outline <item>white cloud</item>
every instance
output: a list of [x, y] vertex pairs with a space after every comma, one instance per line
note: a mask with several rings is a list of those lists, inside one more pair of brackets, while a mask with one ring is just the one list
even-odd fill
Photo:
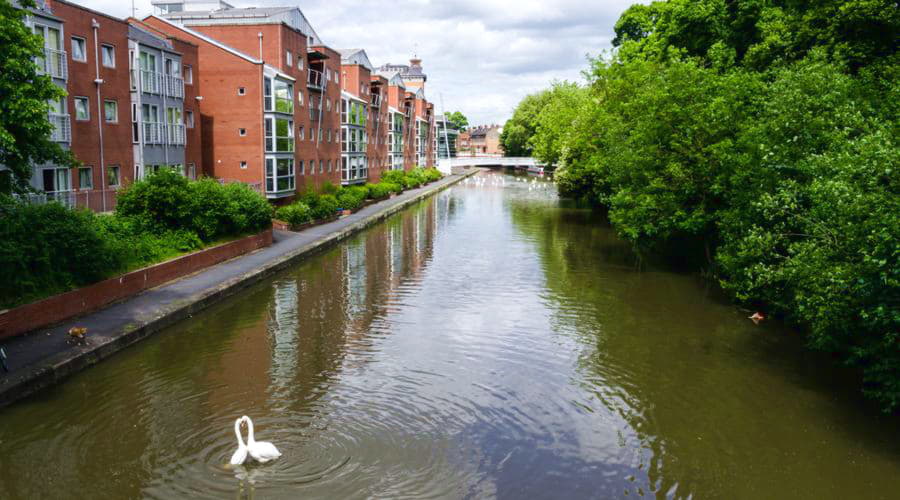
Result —
[[[610, 48], [614, 24], [623, 10], [636, 0], [556, 0], [552, 2], [541, 0], [399, 0], [372, 2], [341, 0], [309, 0], [299, 5], [324, 41], [334, 48], [365, 48], [373, 64], [406, 63], [415, 51], [423, 61], [424, 70], [428, 76], [426, 95], [441, 111], [441, 95], [447, 111], [461, 110], [473, 124], [504, 123], [521, 97], [546, 87], [553, 80], [582, 80], [581, 71], [587, 67], [585, 57]], [[72, 0], [96, 10], [124, 18], [132, 14], [131, 5], [117, 0]], [[269, 0], [232, 1], [236, 6], [259, 6], [290, 5], [291, 1]], [[150, 0], [135, 0], [136, 17], [143, 17], [151, 12]]]

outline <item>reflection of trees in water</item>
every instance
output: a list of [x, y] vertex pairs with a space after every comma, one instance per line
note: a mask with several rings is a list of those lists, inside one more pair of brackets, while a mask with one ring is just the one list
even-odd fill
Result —
[[[822, 470], [840, 467], [863, 446], [866, 454], [897, 453], [897, 445], [884, 445], [885, 426], [895, 430], [897, 426], [865, 416], [850, 401], [838, 402], [832, 392], [837, 373], [832, 374], [825, 363], [811, 363], [792, 334], [772, 324], [757, 329], [736, 308], [722, 301], [717, 290], [697, 276], [650, 270], [637, 272], [629, 247], [590, 212], [528, 206], [512, 201], [510, 210], [515, 227], [533, 242], [542, 261], [555, 332], [577, 339], [580, 382], [590, 399], [579, 403], [594, 410], [601, 408], [620, 416], [635, 439], [623, 445], [643, 448], [650, 452], [648, 478], [664, 492], [677, 484], [679, 495], [728, 496], [737, 484], [754, 484], [761, 497], [787, 492], [778, 485], [791, 484], [826, 487], [820, 480]], [[852, 480], [827, 485], [849, 493], [859, 482]], [[835, 426], [852, 433], [850, 440], [834, 434]], [[817, 443], [829, 442], [833, 453], [823, 454]], [[879, 481], [872, 468], [861, 466], [858, 470]], [[805, 457], [802, 466], [785, 456]]]

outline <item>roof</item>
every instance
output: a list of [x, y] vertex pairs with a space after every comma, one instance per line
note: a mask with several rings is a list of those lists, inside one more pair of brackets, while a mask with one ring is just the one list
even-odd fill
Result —
[[223, 8], [224, 9], [173, 12], [160, 15], [176, 24], [183, 25], [247, 24], [284, 24], [299, 31], [314, 40], [308, 45], [325, 45], [315, 31], [311, 24], [299, 8], [290, 6], [275, 7]]
[[142, 21], [146, 22], [146, 20], [152, 17], [161, 21], [200, 39], [232, 54], [255, 64], [263, 64], [263, 61], [254, 58], [216, 40], [204, 34], [191, 29], [185, 26], [177, 24], [165, 18], [151, 15], [144, 18]]
[[172, 44], [169, 40], [165, 39], [141, 26], [134, 24], [129, 24], [128, 33], [128, 38], [146, 46], [171, 52], [175, 52]]
[[370, 71], [374, 71], [374, 68], [369, 59], [364, 49], [355, 48], [357, 49], [336, 49], [341, 56], [341, 63], [349, 65], [359, 65], [365, 67]]

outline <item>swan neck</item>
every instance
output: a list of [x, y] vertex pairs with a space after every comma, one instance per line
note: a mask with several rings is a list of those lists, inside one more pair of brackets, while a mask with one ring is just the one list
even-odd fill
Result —
[[251, 444], [255, 442], [254, 435], [254, 426], [252, 421], [248, 416], [247, 420], [248, 428], [248, 443], [252, 443]]
[[235, 433], [236, 436], [240, 447], [244, 446], [242, 435], [240, 431], [240, 420], [236, 420], [234, 427]]

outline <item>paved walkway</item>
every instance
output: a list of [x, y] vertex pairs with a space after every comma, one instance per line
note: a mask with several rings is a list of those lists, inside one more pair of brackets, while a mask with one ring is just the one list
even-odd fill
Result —
[[[276, 231], [273, 245], [244, 256], [239, 257], [153, 289], [88, 315], [5, 341], [1, 344], [8, 356], [9, 373], [0, 373], [0, 407], [52, 384], [166, 327], [291, 265], [302, 257], [333, 244], [477, 172], [473, 169], [466, 173], [446, 177], [440, 181], [369, 206], [351, 215], [333, 222], [309, 228], [299, 233]], [[73, 326], [86, 327], [90, 330], [83, 344], [76, 344], [66, 333]]]

